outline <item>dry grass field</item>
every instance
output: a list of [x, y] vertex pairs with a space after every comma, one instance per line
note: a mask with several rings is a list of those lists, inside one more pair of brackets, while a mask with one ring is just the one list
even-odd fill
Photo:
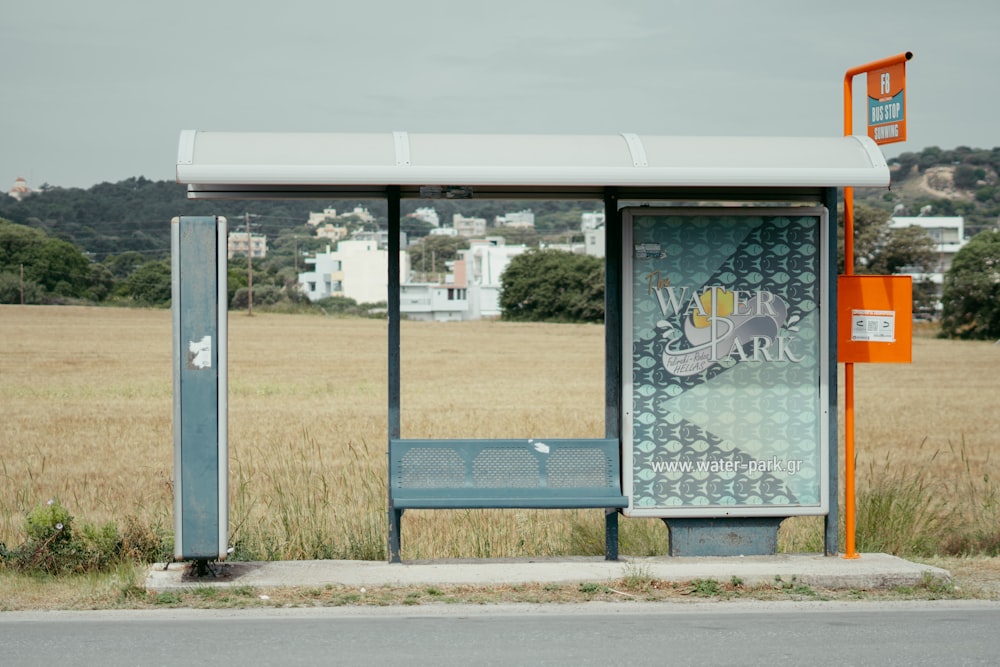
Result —
[[[257, 558], [385, 558], [386, 325], [385, 321], [270, 314], [230, 314], [230, 470], [232, 542], [239, 556]], [[26, 512], [56, 497], [81, 522], [134, 522], [168, 535], [172, 527], [172, 412], [171, 321], [169, 311], [98, 308], [0, 306], [0, 543], [20, 544]], [[1000, 344], [940, 341], [927, 334], [916, 337], [912, 365], [857, 365], [856, 372], [859, 505], [875, 525], [887, 523], [878, 503], [916, 500], [923, 527], [939, 535], [946, 529], [952, 551], [981, 548], [1000, 533], [1000, 459], [990, 453], [1000, 442]], [[402, 428], [404, 437], [603, 437], [603, 329], [598, 326], [478, 322], [446, 324], [403, 322]], [[603, 523], [601, 511], [508, 511], [409, 512], [404, 523], [404, 559], [602, 553]], [[622, 520], [622, 553], [646, 555], [666, 552], [666, 531], [661, 521]], [[803, 517], [782, 528], [783, 550], [821, 550], [821, 522]], [[860, 514], [859, 533], [871, 529]]]

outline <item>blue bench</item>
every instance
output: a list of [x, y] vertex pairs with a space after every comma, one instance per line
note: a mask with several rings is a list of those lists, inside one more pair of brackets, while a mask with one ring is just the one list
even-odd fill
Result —
[[619, 443], [617, 439], [555, 439], [441, 440], [389, 439], [389, 554], [391, 562], [400, 562], [401, 528], [402, 513], [407, 509], [452, 509], [507, 508], [552, 509], [605, 508], [605, 555], [607, 560], [618, 560], [618, 510], [629, 504], [621, 489]]

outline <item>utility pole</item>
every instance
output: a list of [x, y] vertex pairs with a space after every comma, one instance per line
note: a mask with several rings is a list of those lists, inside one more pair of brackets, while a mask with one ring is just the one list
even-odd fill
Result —
[[20, 265], [20, 305], [25, 305], [24, 280], [24, 267], [22, 262]]
[[252, 265], [252, 245], [250, 227], [250, 216], [249, 212], [245, 212], [245, 226], [247, 241], [248, 284], [248, 316], [252, 316], [253, 290]]

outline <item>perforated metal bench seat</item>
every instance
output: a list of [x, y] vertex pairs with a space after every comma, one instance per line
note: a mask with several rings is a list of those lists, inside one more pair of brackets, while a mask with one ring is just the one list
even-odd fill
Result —
[[406, 509], [534, 508], [547, 509], [604, 508], [608, 513], [606, 544], [608, 558], [617, 558], [617, 509], [627, 507], [628, 499], [621, 493], [619, 444], [617, 439], [582, 439], [414, 440], [392, 439], [389, 446], [390, 522], [390, 559], [399, 561], [400, 528], [402, 511]]

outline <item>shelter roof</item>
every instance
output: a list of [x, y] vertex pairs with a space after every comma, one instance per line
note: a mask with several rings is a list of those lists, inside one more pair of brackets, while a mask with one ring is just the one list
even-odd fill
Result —
[[187, 184], [190, 198], [245, 198], [275, 196], [348, 197], [383, 195], [393, 185], [405, 197], [532, 196], [598, 196], [612, 187], [631, 197], [676, 190], [722, 189], [761, 190], [843, 187], [888, 187], [890, 174], [884, 157], [875, 143], [866, 136], [828, 137], [696, 137], [625, 134], [607, 135], [528, 135], [376, 133], [267, 133], [185, 131], [181, 132], [177, 163], [177, 182]]

